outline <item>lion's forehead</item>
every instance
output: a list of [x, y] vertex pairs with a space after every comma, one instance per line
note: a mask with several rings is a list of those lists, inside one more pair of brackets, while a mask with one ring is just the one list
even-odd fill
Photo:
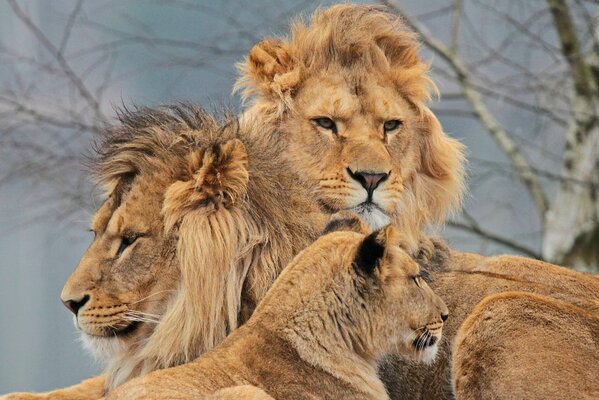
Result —
[[361, 79], [341, 76], [325, 77], [316, 76], [307, 80], [300, 91], [297, 98], [297, 104], [301, 110], [307, 117], [324, 116], [331, 116], [341, 120], [350, 121], [361, 118], [360, 125], [367, 120], [378, 123], [386, 119], [405, 119], [410, 109], [407, 102], [392, 85], [385, 81], [384, 77], [365, 77]]
[[95, 231], [108, 231], [113, 234], [117, 234], [126, 228], [135, 232], [141, 233], [160, 228], [162, 224], [161, 210], [164, 197], [165, 187], [159, 180], [152, 177], [141, 177], [136, 179], [133, 185], [129, 188], [127, 192], [117, 196], [112, 193], [98, 210], [92, 219], [92, 226]]

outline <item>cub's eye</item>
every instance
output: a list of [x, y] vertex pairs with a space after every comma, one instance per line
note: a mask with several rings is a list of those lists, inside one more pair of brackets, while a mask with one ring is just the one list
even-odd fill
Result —
[[330, 130], [334, 133], [337, 134], [337, 127], [335, 123], [331, 118], [325, 117], [320, 117], [312, 120], [316, 125], [324, 129]]
[[117, 257], [121, 255], [124, 251], [126, 249], [130, 246], [137, 240], [138, 236], [136, 235], [131, 235], [127, 236], [124, 236], [121, 238], [121, 242], [117, 251], [116, 255]]
[[384, 123], [384, 133], [386, 134], [399, 128], [400, 126], [401, 128], [402, 122], [399, 120], [389, 120]]
[[416, 285], [420, 288], [421, 286], [421, 277], [419, 276], [414, 276], [413, 279]]

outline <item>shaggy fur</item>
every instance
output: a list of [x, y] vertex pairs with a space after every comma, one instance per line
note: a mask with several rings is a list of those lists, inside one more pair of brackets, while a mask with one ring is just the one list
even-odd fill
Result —
[[452, 378], [455, 393], [459, 399], [468, 400], [487, 399], [492, 400], [525, 399], [534, 400], [566, 398], [591, 400], [599, 398], [599, 302], [589, 303], [582, 308], [569, 303], [542, 296], [518, 292], [508, 292], [490, 296], [479, 303], [458, 331], [453, 349]]
[[[201, 398], [224, 388], [246, 385], [254, 387], [237, 388], [239, 398], [255, 395], [258, 388], [277, 399], [386, 399], [387, 394], [376, 373], [376, 361], [383, 355], [393, 353], [420, 360], [430, 360], [435, 354], [447, 309], [441, 299], [435, 295], [425, 282], [419, 280], [419, 266], [397, 246], [397, 234], [391, 226], [369, 234], [346, 231], [327, 234], [299, 254], [282, 273], [247, 323], [234, 332], [220, 345], [194, 362], [171, 369], [158, 371], [127, 383], [110, 394], [109, 399], [184, 399]], [[357, 226], [351, 224], [335, 224], [341, 229]]]
[[[392, 221], [403, 233], [412, 250], [416, 250], [422, 228], [429, 223], [442, 223], [449, 212], [459, 207], [463, 192], [464, 164], [463, 145], [446, 135], [427, 104], [435, 88], [428, 75], [428, 65], [422, 62], [418, 55], [420, 47], [415, 37], [398, 18], [387, 13], [381, 7], [341, 4], [315, 13], [309, 23], [294, 22], [289, 38], [267, 39], [257, 44], [239, 67], [241, 75], [235, 87], [249, 105], [244, 118], [254, 118], [274, 126], [288, 145], [287, 155], [315, 187], [319, 202], [331, 212], [347, 209], [355, 210], [375, 228]], [[356, 172], [387, 174], [386, 178], [370, 196], [355, 177]], [[336, 124], [334, 129], [323, 128], [316, 121], [324, 116]], [[387, 133], [384, 128], [384, 121], [400, 121], [400, 125]]]
[[[472, 254], [449, 251], [443, 246], [429, 244], [423, 260], [432, 264], [428, 267], [424, 264], [423, 269], [428, 271], [430, 287], [447, 303], [451, 315], [444, 328], [444, 341], [440, 346], [438, 358], [432, 366], [425, 368], [408, 363], [399, 358], [389, 358], [380, 364], [380, 374], [392, 399], [454, 399], [451, 380], [452, 344], [460, 327], [472, 315], [482, 315], [485, 304], [476, 306], [488, 296], [511, 291], [517, 291], [540, 295], [586, 309], [591, 305], [599, 306], [599, 282], [595, 277], [546, 263], [521, 257], [508, 256], [484, 257]], [[498, 376], [507, 372], [506, 368], [512, 368], [510, 363], [501, 364], [486, 363], [487, 359], [481, 358], [477, 367], [485, 369]], [[527, 346], [519, 350], [524, 358], [543, 352], [546, 346]], [[475, 340], [474, 342], [464, 342], [461, 352], [467, 354], [481, 348], [483, 344]], [[497, 323], [499, 327], [512, 324], [512, 316], [504, 313], [498, 315]], [[560, 340], [573, 339], [572, 333], [565, 336], [556, 335], [553, 339]], [[528, 325], [513, 326], [513, 329], [526, 331]], [[515, 315], [514, 324], [519, 325], [522, 319]], [[507, 335], [502, 343], [507, 343], [512, 336]], [[548, 331], [547, 336], [553, 337], [556, 331]], [[541, 320], [551, 315], [545, 316], [541, 314], [537, 316]], [[576, 365], [575, 357], [569, 361]], [[514, 398], [529, 398], [523, 395]], [[520, 362], [525, 367], [526, 361]], [[481, 393], [486, 393], [483, 386]]]
[[[254, 47], [240, 68], [241, 74], [237, 87], [249, 105], [245, 117], [257, 119], [276, 126], [287, 143], [288, 156], [300, 174], [305, 175], [313, 186], [321, 204], [330, 210], [350, 209], [360, 212], [373, 226], [389, 219], [399, 228], [410, 249], [429, 273], [433, 288], [448, 304], [452, 313], [446, 337], [453, 338], [459, 325], [485, 296], [507, 290], [522, 290], [544, 294], [574, 302], [597, 299], [597, 280], [565, 269], [517, 257], [486, 258], [466, 253], [452, 252], [420, 235], [427, 223], [441, 222], [450, 210], [458, 206], [463, 192], [463, 147], [444, 134], [439, 123], [426, 104], [433, 87], [427, 75], [427, 66], [418, 57], [419, 47], [415, 37], [400, 20], [378, 7], [342, 4], [316, 12], [309, 23], [295, 22], [288, 38], [265, 40]], [[381, 374], [393, 399], [453, 398], [449, 375], [450, 350], [444, 342], [438, 362], [431, 369], [414, 366], [399, 358], [386, 360], [381, 367]], [[365, 207], [367, 192], [355, 178], [356, 171], [389, 174], [373, 193], [369, 207]], [[399, 128], [385, 135], [383, 122], [396, 119], [402, 122]], [[330, 121], [323, 127], [317, 120], [325, 116], [335, 124], [333, 129]]]
[[92, 227], [97, 235], [64, 288], [61, 299], [79, 301], [86, 296], [90, 298], [79, 311], [76, 322], [88, 347], [106, 362], [105, 376], [72, 388], [48, 394], [47, 398], [68, 398], [69, 393], [87, 393], [88, 398], [97, 398], [121, 383], [154, 370], [191, 361], [223, 340], [226, 335], [246, 320], [282, 269], [297, 253], [318, 236], [326, 220], [312, 200], [303, 182], [290, 172], [291, 168], [280, 158], [281, 149], [264, 128], [247, 124], [241, 127], [230, 117], [222, 124], [196, 106], [184, 105], [122, 112], [119, 116], [121, 124], [107, 131], [91, 167], [97, 179], [107, 189], [107, 199], [93, 218]]

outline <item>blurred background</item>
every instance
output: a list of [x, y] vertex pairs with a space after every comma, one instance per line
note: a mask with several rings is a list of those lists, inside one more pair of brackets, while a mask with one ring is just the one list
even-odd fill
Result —
[[[291, 18], [308, 15], [317, 7], [333, 4], [327, 1], [275, 0], [125, 0], [7, 0], [0, 2], [0, 393], [18, 390], [41, 391], [72, 384], [101, 371], [80, 346], [70, 316], [59, 301], [60, 290], [93, 237], [88, 228], [89, 219], [100, 199], [81, 164], [93, 140], [106, 124], [113, 122], [115, 105], [154, 105], [181, 100], [192, 100], [208, 107], [226, 105], [239, 109], [239, 99], [230, 95], [235, 76], [234, 65], [264, 36], [285, 33]], [[452, 0], [442, 1], [382, 1], [422, 35], [423, 57], [431, 61], [442, 99], [432, 105], [447, 132], [465, 143], [469, 150], [469, 194], [462, 214], [454, 217], [443, 234], [453, 247], [485, 254], [512, 253], [546, 260], [597, 273], [599, 261], [599, 45], [598, 2], [585, 0]]]

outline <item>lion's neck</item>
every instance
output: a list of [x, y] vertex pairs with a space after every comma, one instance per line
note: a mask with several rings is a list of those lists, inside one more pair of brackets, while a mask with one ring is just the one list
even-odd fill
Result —
[[357, 393], [363, 394], [359, 398], [374, 399], [387, 399], [388, 397], [385, 387], [378, 377], [377, 373], [376, 360], [370, 357], [367, 358], [358, 354], [352, 344], [348, 344], [351, 336], [346, 332], [341, 332], [333, 325], [320, 321], [305, 321], [284, 329], [285, 340], [296, 350], [300, 358], [308, 364], [319, 368], [326, 373], [354, 388]]

